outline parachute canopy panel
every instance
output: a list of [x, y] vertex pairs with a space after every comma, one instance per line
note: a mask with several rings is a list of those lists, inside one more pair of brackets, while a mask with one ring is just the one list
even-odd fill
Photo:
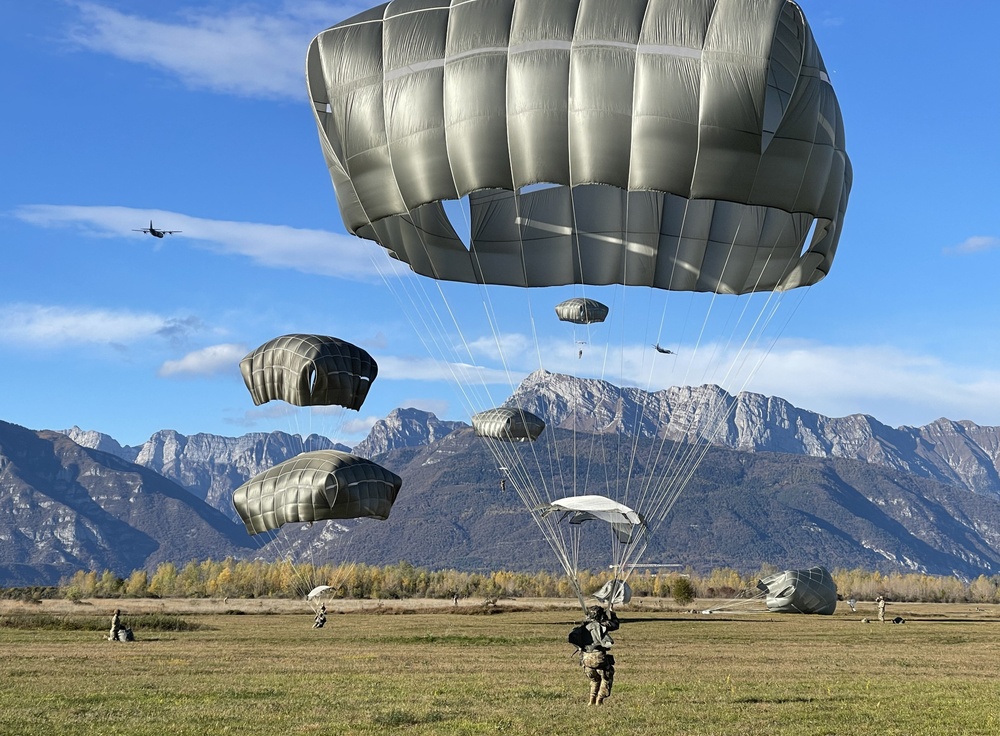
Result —
[[[831, 270], [853, 181], [839, 104], [806, 18], [793, 0], [637, 0], [628, 3], [603, 0], [472, 0], [460, 3], [393, 0], [329, 28], [312, 40], [307, 57], [307, 78], [322, 148], [347, 230], [376, 242], [419, 274], [443, 280], [522, 286], [613, 283], [734, 294], [792, 288], [817, 282]], [[470, 243], [460, 239], [441, 202], [470, 196]]]
[[564, 301], [555, 306], [555, 310], [559, 320], [578, 324], [587, 324], [604, 322], [608, 315], [610, 309], [604, 304], [592, 299], [576, 297]]
[[251, 535], [279, 528], [286, 523], [369, 517], [382, 520], [387, 519], [403, 482], [399, 476], [369, 460], [335, 450], [319, 450], [300, 454], [259, 474], [236, 489], [233, 495], [233, 505]]
[[837, 605], [837, 587], [828, 570], [818, 566], [809, 569], [797, 570], [787, 570], [767, 577], [759, 581], [757, 587], [766, 593], [766, 604], [769, 611], [777, 613], [797, 613], [830, 615], [834, 613]]
[[545, 422], [537, 416], [522, 409], [505, 407], [499, 407], [480, 412], [472, 416], [472, 424], [475, 432], [478, 436], [506, 441], [535, 441], [545, 428]]
[[357, 346], [333, 337], [313, 334], [290, 334], [275, 338], [258, 347], [243, 358], [239, 367], [256, 406], [272, 400], [282, 400], [297, 406], [338, 405], [355, 410], [360, 409], [377, 374], [377, 364], [368, 352]]
[[624, 544], [632, 543], [647, 528], [643, 516], [625, 505], [600, 495], [582, 495], [563, 498], [544, 505], [539, 508], [543, 518], [554, 512], [563, 512], [563, 517], [571, 524], [578, 524], [592, 520], [602, 520], [611, 524], [618, 541]]
[[632, 592], [631, 588], [627, 582], [622, 580], [613, 579], [606, 582], [600, 589], [593, 593], [594, 598], [606, 605], [616, 605], [629, 603], [632, 597]]
[[331, 594], [336, 589], [328, 585], [319, 585], [311, 590], [306, 596], [306, 599], [311, 601], [317, 598]]

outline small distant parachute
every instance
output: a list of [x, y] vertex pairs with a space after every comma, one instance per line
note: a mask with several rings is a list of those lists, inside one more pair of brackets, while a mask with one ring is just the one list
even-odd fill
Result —
[[837, 603], [837, 590], [836, 585], [830, 574], [825, 568], [819, 566], [808, 569], [798, 570], [788, 570], [766, 577], [758, 582], [757, 588], [766, 593], [766, 604], [769, 611], [777, 613], [797, 613], [830, 615], [834, 613]]
[[500, 407], [473, 414], [472, 419], [472, 424], [477, 436], [508, 441], [535, 441], [545, 428], [545, 422], [539, 417], [522, 409], [505, 407]]
[[300, 454], [259, 474], [236, 489], [233, 495], [233, 505], [251, 535], [279, 528], [286, 523], [369, 517], [382, 520], [387, 519], [403, 482], [399, 476], [369, 460], [335, 450], [320, 450]]
[[332, 586], [326, 585], [321, 585], [312, 589], [306, 596], [307, 600], [314, 600], [329, 594], [336, 589]]
[[623, 544], [629, 544], [636, 540], [642, 531], [646, 531], [646, 522], [642, 516], [627, 506], [600, 495], [582, 495], [559, 499], [538, 508], [543, 518], [555, 512], [563, 512], [563, 518], [568, 520], [570, 524], [578, 524], [592, 520], [602, 520], [610, 523], [619, 542]]
[[245, 356], [240, 363], [240, 369], [254, 402], [258, 406], [272, 400], [282, 400], [297, 406], [338, 405], [355, 410], [360, 409], [377, 374], [377, 363], [368, 352], [357, 346], [333, 337], [313, 334], [288, 334], [268, 341]]
[[608, 306], [592, 299], [577, 297], [563, 301], [554, 307], [559, 320], [578, 324], [587, 324], [604, 322], [609, 312]]
[[617, 579], [613, 579], [604, 584], [599, 590], [593, 593], [593, 597], [605, 605], [613, 605], [628, 604], [632, 597], [632, 591], [627, 582]]

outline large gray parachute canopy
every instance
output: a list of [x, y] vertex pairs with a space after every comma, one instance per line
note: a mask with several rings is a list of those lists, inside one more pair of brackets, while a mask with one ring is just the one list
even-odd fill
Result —
[[605, 304], [592, 299], [576, 297], [564, 301], [556, 305], [555, 310], [559, 320], [580, 324], [586, 324], [603, 322], [608, 317], [609, 309]]
[[356, 410], [360, 409], [377, 374], [377, 363], [364, 349], [330, 336], [308, 334], [289, 334], [272, 339], [249, 353], [240, 361], [240, 370], [256, 406], [272, 400], [282, 400], [298, 406], [337, 405]]
[[387, 519], [403, 482], [399, 476], [369, 460], [334, 450], [319, 450], [300, 454], [259, 474], [236, 489], [233, 495], [233, 505], [251, 535], [279, 528], [286, 523], [369, 517], [382, 520]]
[[609, 523], [618, 541], [623, 544], [629, 544], [637, 540], [647, 529], [647, 524], [642, 515], [625, 505], [600, 495], [591, 494], [561, 498], [537, 508], [543, 518], [551, 513], [562, 512], [562, 518], [573, 524], [579, 524], [593, 520], [601, 520]]
[[[345, 226], [351, 233], [377, 242], [417, 273], [437, 279], [503, 285], [621, 284], [733, 294], [787, 289], [819, 282], [830, 270], [842, 229], [852, 178], [840, 106], [801, 7], [787, 0], [396, 0], [359, 14], [317, 35], [308, 49], [306, 73], [322, 148]], [[460, 239], [441, 202], [469, 196], [470, 242]]]
[[545, 422], [536, 415], [518, 408], [499, 407], [474, 414], [472, 418], [472, 424], [475, 432], [478, 436], [507, 441], [534, 441], [541, 434], [545, 427]]
[[757, 587], [766, 593], [766, 604], [769, 611], [779, 613], [834, 614], [837, 603], [837, 587], [832, 577], [826, 568], [817, 566], [809, 569], [799, 570], [787, 570], [767, 577], [759, 581]]

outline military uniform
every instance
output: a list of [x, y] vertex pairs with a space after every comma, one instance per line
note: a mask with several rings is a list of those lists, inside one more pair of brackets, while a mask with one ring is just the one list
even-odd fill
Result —
[[313, 628], [322, 628], [325, 624], [327, 619], [326, 616], [326, 608], [324, 603], [315, 616], [314, 621]]
[[609, 651], [614, 642], [608, 632], [617, 630], [620, 624], [614, 611], [606, 611], [603, 607], [593, 606], [589, 611], [589, 615], [582, 625], [574, 630], [580, 638], [575, 640], [572, 633], [570, 640], [576, 643], [581, 654], [580, 662], [590, 683], [589, 705], [599, 705], [611, 695], [615, 672], [615, 658]]

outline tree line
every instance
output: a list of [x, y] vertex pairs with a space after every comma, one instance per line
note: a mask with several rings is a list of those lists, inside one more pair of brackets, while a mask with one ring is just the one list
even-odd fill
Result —
[[[193, 561], [181, 567], [163, 562], [152, 571], [138, 570], [123, 578], [112, 572], [80, 571], [62, 581], [53, 594], [71, 599], [96, 598], [300, 598], [319, 585], [330, 585], [329, 597], [353, 599], [468, 598], [572, 598], [576, 595], [568, 577], [560, 573], [542, 572], [431, 570], [402, 562], [384, 567], [361, 564], [319, 565], [225, 559]], [[880, 594], [891, 600], [909, 602], [1000, 603], [1000, 575], [967, 580], [914, 573], [881, 573], [876, 571], [839, 569], [832, 571], [841, 599], [873, 600]], [[766, 566], [750, 574], [730, 568], [715, 569], [705, 575], [691, 570], [636, 569], [628, 579], [635, 599], [648, 597], [673, 599], [683, 604], [695, 598], [733, 600], [758, 596], [757, 581], [780, 570]], [[590, 595], [614, 577], [611, 571], [583, 571], [579, 577], [584, 593]]]

